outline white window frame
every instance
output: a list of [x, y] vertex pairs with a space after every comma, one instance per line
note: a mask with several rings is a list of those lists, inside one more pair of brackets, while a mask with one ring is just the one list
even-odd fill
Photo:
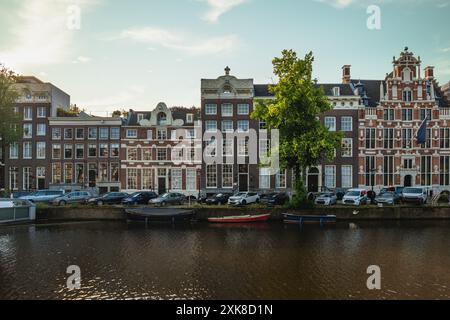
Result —
[[217, 104], [206, 104], [205, 107], [205, 115], [217, 115]]

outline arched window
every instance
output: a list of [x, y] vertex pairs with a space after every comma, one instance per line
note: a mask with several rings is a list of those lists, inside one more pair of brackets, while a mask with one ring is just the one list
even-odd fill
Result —
[[164, 112], [160, 112], [157, 117], [157, 124], [160, 125], [167, 125], [167, 116]]
[[408, 82], [412, 80], [412, 74], [411, 70], [407, 67], [403, 69], [402, 73], [402, 77], [403, 81], [404, 81]]
[[407, 102], [411, 102], [412, 100], [412, 92], [410, 88], [405, 88], [403, 91], [403, 101]]

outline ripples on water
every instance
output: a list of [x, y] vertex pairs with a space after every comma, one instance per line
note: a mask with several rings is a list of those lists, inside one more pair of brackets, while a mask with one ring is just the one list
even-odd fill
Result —
[[[162, 225], [146, 227], [140, 224], [99, 222], [11, 227], [0, 227], [0, 299], [374, 299], [450, 299], [450, 224], [446, 222], [429, 222], [342, 224], [327, 227], [309, 226], [302, 228], [275, 223], [241, 227], [237, 226], [223, 227], [200, 224], [174, 227]], [[382, 290], [374, 292], [366, 288], [368, 265], [380, 265], [382, 272]], [[82, 276], [82, 290], [69, 291], [66, 286], [68, 265], [80, 265]]]

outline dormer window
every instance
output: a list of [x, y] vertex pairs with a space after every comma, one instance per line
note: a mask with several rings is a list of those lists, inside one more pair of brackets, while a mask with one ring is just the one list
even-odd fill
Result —
[[158, 125], [167, 125], [167, 115], [165, 113], [161, 112], [162, 113], [159, 113], [157, 117], [157, 121]]
[[333, 90], [333, 96], [340, 96], [340, 88], [338, 87], [334, 87]]
[[186, 122], [190, 124], [194, 122], [194, 115], [192, 114], [187, 114], [186, 118]]
[[139, 114], [137, 115], [138, 121], [139, 122], [141, 122], [144, 118], [144, 114]]

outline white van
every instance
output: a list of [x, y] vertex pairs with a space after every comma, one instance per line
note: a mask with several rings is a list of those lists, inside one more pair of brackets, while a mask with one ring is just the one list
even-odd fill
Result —
[[352, 205], [359, 206], [365, 204], [367, 204], [368, 200], [368, 191], [365, 189], [349, 189], [344, 196], [342, 201], [344, 205]]

